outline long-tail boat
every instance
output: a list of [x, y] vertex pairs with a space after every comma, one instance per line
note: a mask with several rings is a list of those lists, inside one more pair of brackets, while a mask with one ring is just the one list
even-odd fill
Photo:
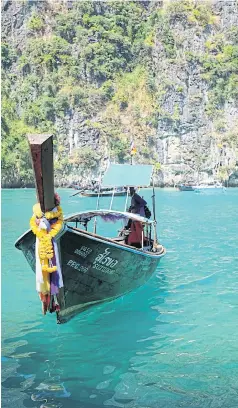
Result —
[[120, 196], [126, 196], [127, 194], [126, 190], [118, 189], [114, 189], [116, 190], [97, 191], [91, 191], [89, 190], [81, 191], [81, 196], [92, 197], [99, 197], [97, 196], [104, 197], [110, 197], [115, 196], [113, 197]]
[[195, 189], [192, 185], [188, 184], [180, 184], [179, 186], [178, 184], [178, 189], [181, 191], [194, 191]]
[[[56, 294], [51, 291], [52, 284], [56, 271], [49, 273], [50, 281], [49, 297], [50, 301], [48, 307], [49, 312], [56, 311], [57, 323], [64, 323], [79, 313], [94, 305], [120, 297], [144, 284], [152, 275], [156, 269], [160, 260], [165, 254], [165, 249], [157, 240], [155, 209], [155, 197], [153, 193], [153, 211], [154, 215], [152, 220], [134, 213], [126, 211], [128, 199], [129, 186], [142, 185], [149, 185], [153, 166], [143, 165], [129, 167], [131, 171], [121, 165], [111, 165], [105, 176], [105, 185], [111, 185], [115, 188], [122, 184], [122, 178], [124, 173], [123, 183], [127, 188], [127, 193], [124, 211], [116, 211], [112, 209], [113, 203], [113, 196], [110, 204], [110, 208], [106, 210], [99, 210], [99, 196], [95, 211], [80, 212], [65, 217], [61, 227], [54, 239], [54, 248], [57, 252], [58, 267], [61, 271], [62, 282]], [[53, 165], [53, 140], [51, 135], [28, 135], [33, 165], [37, 195], [41, 211], [37, 223], [36, 228], [49, 211], [54, 211], [55, 205]], [[37, 275], [38, 249], [36, 237], [32, 230], [28, 230], [16, 241], [15, 246], [22, 251], [31, 268]], [[123, 222], [122, 228], [114, 238], [109, 238], [97, 233], [97, 222], [99, 218], [106, 222]], [[87, 231], [91, 220], [93, 220], [93, 232]], [[52, 308], [52, 303], [58, 305]], [[56, 221], [50, 219], [51, 223]]]

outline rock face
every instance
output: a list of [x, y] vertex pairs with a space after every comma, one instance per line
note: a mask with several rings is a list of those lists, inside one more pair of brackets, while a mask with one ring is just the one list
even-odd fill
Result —
[[[158, 86], [165, 90], [161, 103], [162, 110], [167, 113], [167, 117], [159, 118], [157, 133], [157, 150], [160, 162], [163, 166], [163, 177], [161, 181], [161, 185], [170, 185], [190, 180], [197, 182], [208, 182], [217, 177], [220, 168], [231, 169], [237, 165], [237, 153], [238, 137], [233, 143], [226, 140], [225, 135], [234, 130], [238, 134], [233, 125], [237, 123], [238, 113], [237, 99], [225, 103], [222, 110], [218, 110], [214, 118], [209, 117], [206, 107], [209, 100], [210, 83], [203, 78], [203, 67], [200, 61], [202, 56], [206, 53], [206, 42], [210, 39], [220, 35], [238, 24], [237, 1], [214, 1], [212, 7], [213, 14], [219, 19], [217, 25], [204, 28], [195, 26], [181, 16], [170, 19], [169, 23], [175, 39], [177, 39], [177, 52], [178, 60], [171, 63], [166, 56], [166, 51], [160, 41], [160, 30], [157, 31], [156, 42], [153, 55], [154, 71]], [[218, 114], [224, 121], [223, 129], [216, 129], [216, 125], [219, 119]], [[238, 185], [234, 172], [231, 185]], [[169, 83], [164, 86], [164, 81], [169, 79]], [[175, 109], [177, 114], [175, 118]]]
[[238, 171], [234, 171], [230, 176], [228, 182], [228, 186], [231, 187], [237, 187], [238, 185]]
[[[3, 80], [6, 84], [6, 118], [10, 116], [12, 101], [17, 98], [14, 119], [18, 126], [20, 121], [41, 131], [54, 129], [55, 139], [55, 164], [56, 184], [66, 186], [72, 183], [86, 182], [103, 172], [110, 158], [116, 161], [128, 160], [129, 143], [133, 138], [139, 152], [133, 160], [148, 163], [159, 163], [156, 180], [158, 186], [173, 186], [182, 182], [207, 182], [217, 179], [229, 182], [229, 186], [238, 186], [238, 138], [237, 134], [238, 116], [237, 90], [238, 12], [237, 0], [191, 1], [193, 0], [146, 2], [130, 2], [136, 5], [141, 21], [137, 24], [145, 34], [137, 57], [136, 43], [130, 42], [134, 54], [129, 56], [130, 46], [127, 50], [125, 68], [114, 75], [106, 73], [104, 77], [96, 77], [97, 67], [105, 62], [99, 58], [98, 65], [94, 63], [93, 56], [102, 41], [103, 19], [120, 11], [112, 9], [110, 3], [88, 2], [88, 9], [80, 14], [76, 23], [72, 19], [78, 9], [76, 3], [67, 1], [19, 1], [3, 0], [2, 5], [2, 21], [3, 41], [7, 46]], [[30, 185], [32, 181], [27, 179], [22, 157], [27, 147], [22, 147], [22, 151], [11, 159], [15, 170], [9, 171], [9, 153], [3, 161], [3, 187]], [[126, 94], [127, 85], [122, 89], [120, 80], [126, 72], [134, 72], [137, 66], [144, 66], [145, 72], [143, 79], [147, 85], [139, 85], [145, 94], [142, 99], [148, 101], [143, 108], [133, 100], [133, 92]], [[28, 48], [31, 40], [41, 40], [45, 44], [57, 34], [58, 44], [53, 58], [48, 51], [42, 51], [40, 63], [36, 48]], [[21, 144], [27, 130], [23, 129], [10, 145], [7, 138], [9, 134], [15, 134], [7, 119], [3, 118], [6, 134], [4, 138], [4, 152]], [[62, 70], [64, 78], [60, 78], [60, 69], [65, 67], [65, 59], [77, 61], [69, 73]], [[114, 29], [110, 33], [110, 46], [121, 39]], [[34, 106], [34, 112], [26, 101], [28, 93], [29, 88], [29, 98]], [[15, 52], [14, 57], [9, 53], [10, 46]], [[102, 17], [98, 27], [94, 21]], [[26, 95], [21, 98], [18, 94], [24, 91]], [[123, 46], [129, 42], [129, 33]], [[62, 57], [62, 47], [66, 48]], [[40, 74], [40, 83], [36, 80]]]

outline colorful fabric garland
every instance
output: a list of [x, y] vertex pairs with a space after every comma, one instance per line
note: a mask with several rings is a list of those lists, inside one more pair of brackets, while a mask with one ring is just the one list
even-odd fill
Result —
[[41, 210], [40, 205], [36, 204], [33, 208], [33, 215], [30, 220], [31, 231], [36, 235], [35, 255], [36, 259], [36, 288], [42, 302], [42, 308], [44, 315], [48, 310], [51, 312], [59, 309], [57, 297], [60, 288], [63, 287], [63, 282], [58, 249], [57, 243], [54, 239], [62, 229], [63, 225], [63, 215], [62, 208], [58, 205], [51, 211], [49, 211], [44, 214]]

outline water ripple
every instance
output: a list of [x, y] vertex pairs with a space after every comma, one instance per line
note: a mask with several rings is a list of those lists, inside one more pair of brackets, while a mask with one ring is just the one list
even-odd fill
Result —
[[[66, 325], [56, 326], [54, 316], [42, 317], [38, 299], [36, 295], [34, 277], [20, 253], [13, 248], [13, 241], [28, 227], [29, 215], [35, 199], [33, 190], [3, 190], [3, 223], [4, 230], [2, 275], [3, 295], [2, 336], [2, 407], [71, 408], [121, 407], [134, 408], [238, 408], [238, 351], [237, 344], [238, 322], [237, 317], [238, 271], [237, 240], [238, 222], [237, 211], [238, 189], [230, 189], [223, 195], [216, 195], [216, 199], [211, 195], [189, 195], [171, 191], [158, 191], [159, 236], [168, 249], [167, 255], [148, 284], [136, 291], [109, 304], [101, 305], [82, 314]], [[62, 204], [68, 213], [77, 211], [80, 203], [81, 209], [94, 206], [94, 199], [69, 201], [70, 190], [61, 190]], [[18, 210], [21, 214], [21, 221], [13, 210], [13, 203], [17, 203]], [[144, 196], [151, 195], [150, 191], [146, 190]], [[117, 206], [124, 201], [120, 197]]]

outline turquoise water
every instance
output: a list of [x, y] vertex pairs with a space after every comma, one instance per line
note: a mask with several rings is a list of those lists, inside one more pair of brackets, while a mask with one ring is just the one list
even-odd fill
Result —
[[[34, 190], [2, 190], [2, 407], [73, 408], [117, 407], [136, 408], [219, 408], [238, 408], [238, 402], [238, 217], [238, 189], [230, 189], [225, 192], [201, 194], [171, 190], [156, 190], [159, 237], [168, 250], [156, 273], [144, 287], [111, 303], [102, 305], [80, 315], [65, 325], [56, 325], [54, 315], [42, 316], [40, 302], [36, 293], [34, 276], [21, 253], [14, 248], [14, 242], [27, 228], [35, 198]], [[95, 198], [70, 197], [72, 190], [60, 190], [64, 212], [69, 213], [88, 208], [94, 209]], [[111, 199], [103, 198], [101, 207], [107, 206]], [[123, 203], [124, 197], [117, 197], [116, 207]], [[145, 190], [143, 194], [145, 198], [151, 197], [151, 190]], [[108, 225], [106, 233], [110, 236], [114, 227]]]

